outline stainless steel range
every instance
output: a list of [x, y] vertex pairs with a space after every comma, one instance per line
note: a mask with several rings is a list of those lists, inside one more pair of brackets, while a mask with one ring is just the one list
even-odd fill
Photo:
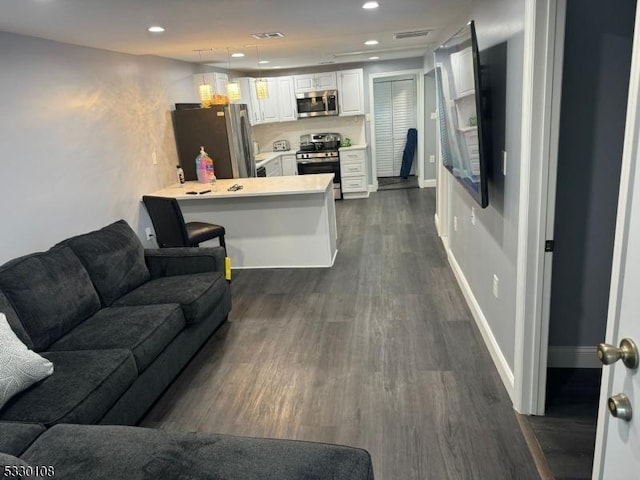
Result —
[[317, 134], [309, 134], [300, 136], [300, 150], [296, 152], [298, 171], [299, 175], [309, 174], [330, 173], [334, 173], [334, 178], [333, 182], [334, 190], [334, 198], [339, 199], [343, 199], [341, 183], [339, 153], [338, 149], [340, 145], [341, 139], [340, 134], [334, 133], [319, 133]]

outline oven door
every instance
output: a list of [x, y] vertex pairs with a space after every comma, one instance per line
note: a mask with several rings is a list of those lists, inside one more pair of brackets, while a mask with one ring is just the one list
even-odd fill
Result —
[[340, 174], [340, 165], [339, 161], [324, 161], [318, 162], [299, 160], [297, 164], [299, 175], [315, 174], [330, 173], [334, 173], [333, 186], [335, 199], [342, 199], [341, 179]]

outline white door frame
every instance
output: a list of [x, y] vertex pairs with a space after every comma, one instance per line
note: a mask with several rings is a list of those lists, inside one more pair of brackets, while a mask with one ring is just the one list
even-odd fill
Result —
[[559, 122], [559, 114], [562, 71], [562, 52], [564, 45], [564, 20], [567, 0], [528, 0], [525, 4], [525, 43], [524, 48], [521, 165], [518, 232], [514, 377], [514, 409], [520, 413], [540, 415], [544, 414], [546, 382], [551, 266], [551, 255], [544, 253], [544, 243], [553, 229]]
[[418, 136], [417, 149], [417, 171], [419, 187], [424, 189], [424, 84], [424, 69], [412, 69], [399, 71], [369, 74], [369, 101], [370, 119], [371, 159], [372, 185], [369, 186], [369, 191], [377, 191], [378, 187], [377, 174], [376, 149], [375, 124], [374, 80], [381, 78], [408, 75], [414, 76], [416, 81], [417, 123]]

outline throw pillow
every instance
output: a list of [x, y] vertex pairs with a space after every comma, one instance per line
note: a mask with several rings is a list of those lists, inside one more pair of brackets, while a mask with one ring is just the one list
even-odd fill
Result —
[[11, 397], [53, 373], [53, 363], [30, 350], [20, 341], [11, 328], [4, 313], [0, 313], [0, 410]]

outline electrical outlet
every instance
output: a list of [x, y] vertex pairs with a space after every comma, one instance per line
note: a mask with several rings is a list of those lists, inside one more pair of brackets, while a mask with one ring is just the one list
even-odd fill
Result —
[[502, 151], [502, 172], [505, 177], [507, 174], [507, 153], [506, 151]]
[[476, 220], [475, 207], [471, 207], [471, 221], [472, 225], [476, 225]]
[[493, 283], [492, 288], [493, 294], [495, 298], [499, 298], [499, 279], [497, 275], [495, 274], [493, 274]]
[[430, 118], [432, 119], [430, 120], [436, 120], [438, 116], [437, 117], [437, 112], [431, 112]]
[[151, 157], [152, 155], [152, 163], [153, 165], [157, 165], [158, 163], [157, 159], [157, 155], [155, 151], [153, 151]]
[[151, 240], [152, 239], [154, 235], [153, 236], [152, 230], [150, 227], [146, 227], [145, 231], [147, 240]]
[[454, 231], [458, 231], [458, 220], [457, 216], [454, 216], [453, 219], [453, 225]]
[[429, 162], [431, 163], [435, 163], [435, 155], [430, 155], [429, 158]]

